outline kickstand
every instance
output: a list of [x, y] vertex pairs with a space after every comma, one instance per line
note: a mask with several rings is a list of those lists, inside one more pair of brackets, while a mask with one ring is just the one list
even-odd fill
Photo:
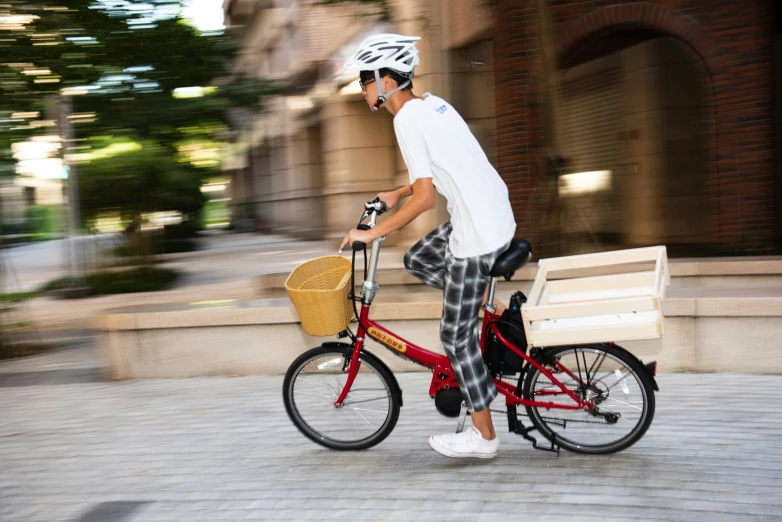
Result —
[[457, 425], [456, 433], [461, 433], [464, 429], [466, 418], [468, 414], [466, 403], [462, 400], [459, 418]]
[[507, 413], [508, 417], [509, 431], [520, 435], [525, 439], [531, 442], [534, 448], [543, 451], [552, 452], [559, 456], [560, 452], [560, 448], [552, 442], [549, 447], [542, 447], [538, 446], [537, 440], [528, 433], [537, 429], [534, 427], [526, 428], [519, 419], [517, 413], [516, 405], [507, 405]]

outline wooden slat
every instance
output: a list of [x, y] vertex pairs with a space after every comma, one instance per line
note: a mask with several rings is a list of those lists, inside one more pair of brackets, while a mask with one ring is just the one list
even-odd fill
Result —
[[629, 312], [571, 317], [539, 321], [532, 321], [532, 331], [561, 331], [577, 328], [611, 328], [623, 326], [647, 324], [657, 322], [658, 316], [658, 311], [652, 309], [651, 311]]
[[618, 274], [559, 280], [549, 282], [552, 294], [559, 294], [577, 292], [586, 292], [596, 290], [602, 290], [629, 287], [641, 287], [646, 286], [653, 287], [655, 280], [655, 273], [654, 271], [623, 274]]
[[649, 296], [657, 297], [658, 292], [652, 285], [647, 286], [629, 287], [624, 287], [590, 291], [553, 294], [544, 301], [542, 299], [540, 305], [559, 305], [581, 303], [589, 302], [596, 303], [607, 300], [633, 298]]
[[641, 325], [632, 325], [607, 328], [603, 327], [545, 331], [533, 330], [527, 332], [528, 340], [532, 346], [543, 347], [600, 342], [620, 342], [628, 340], [657, 339], [663, 334], [662, 324], [654, 322]]
[[661, 310], [660, 301], [650, 296], [632, 298], [607, 300], [594, 302], [566, 304], [531, 307], [522, 306], [522, 316], [526, 315], [528, 321], [536, 321], [561, 318], [623, 313], [637, 311], [644, 311]]
[[658, 257], [659, 249], [664, 247], [655, 246], [642, 248], [580, 255], [541, 260], [545, 265], [549, 272], [572, 269], [597, 267], [607, 265], [656, 261]]
[[533, 306], [539, 303], [539, 302], [543, 288], [547, 281], [546, 281], [548, 270], [546, 264], [542, 261], [540, 261], [538, 271], [535, 280], [534, 280], [528, 300]]

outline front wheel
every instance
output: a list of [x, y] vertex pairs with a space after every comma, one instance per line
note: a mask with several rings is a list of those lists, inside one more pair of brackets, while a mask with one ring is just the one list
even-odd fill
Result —
[[[632, 354], [615, 345], [558, 346], [544, 351], [538, 362], [578, 397], [595, 405], [591, 411], [579, 410], [549, 409], [527, 406], [526, 410], [533, 424], [547, 439], [570, 451], [588, 454], [605, 454], [617, 452], [630, 447], [644, 435], [652, 421], [655, 409], [654, 384], [646, 369]], [[574, 401], [538, 369], [530, 365], [524, 382], [523, 393], [525, 399], [573, 405]]]
[[317, 347], [306, 352], [293, 362], [286, 373], [283, 384], [283, 398], [287, 413], [298, 429], [311, 440], [330, 449], [345, 450], [362, 450], [378, 444], [391, 433], [399, 417], [401, 402], [401, 393], [392, 374], [378, 359], [366, 352], [361, 352], [359, 371], [342, 406], [337, 408], [334, 404], [344, 387], [348, 376], [350, 348], [346, 345]]

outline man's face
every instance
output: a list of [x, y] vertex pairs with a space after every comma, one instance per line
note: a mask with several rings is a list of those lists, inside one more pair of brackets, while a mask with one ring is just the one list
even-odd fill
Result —
[[[376, 82], [373, 75], [372, 77], [364, 79], [361, 83], [362, 93], [369, 107], [372, 108], [377, 103], [378, 97], [378, 91]], [[395, 82], [388, 77], [384, 77], [380, 79], [382, 92], [387, 92], [394, 88], [390, 85]]]

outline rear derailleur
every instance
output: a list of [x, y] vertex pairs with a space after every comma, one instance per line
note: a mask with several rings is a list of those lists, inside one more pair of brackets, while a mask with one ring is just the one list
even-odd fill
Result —
[[607, 399], [609, 394], [608, 390], [601, 390], [594, 383], [587, 386], [583, 386], [580, 390], [575, 391], [576, 396], [583, 400], [591, 402], [593, 406], [588, 412], [591, 416], [605, 420], [607, 424], [616, 424], [621, 417], [622, 414], [600, 410], [599, 405]]

